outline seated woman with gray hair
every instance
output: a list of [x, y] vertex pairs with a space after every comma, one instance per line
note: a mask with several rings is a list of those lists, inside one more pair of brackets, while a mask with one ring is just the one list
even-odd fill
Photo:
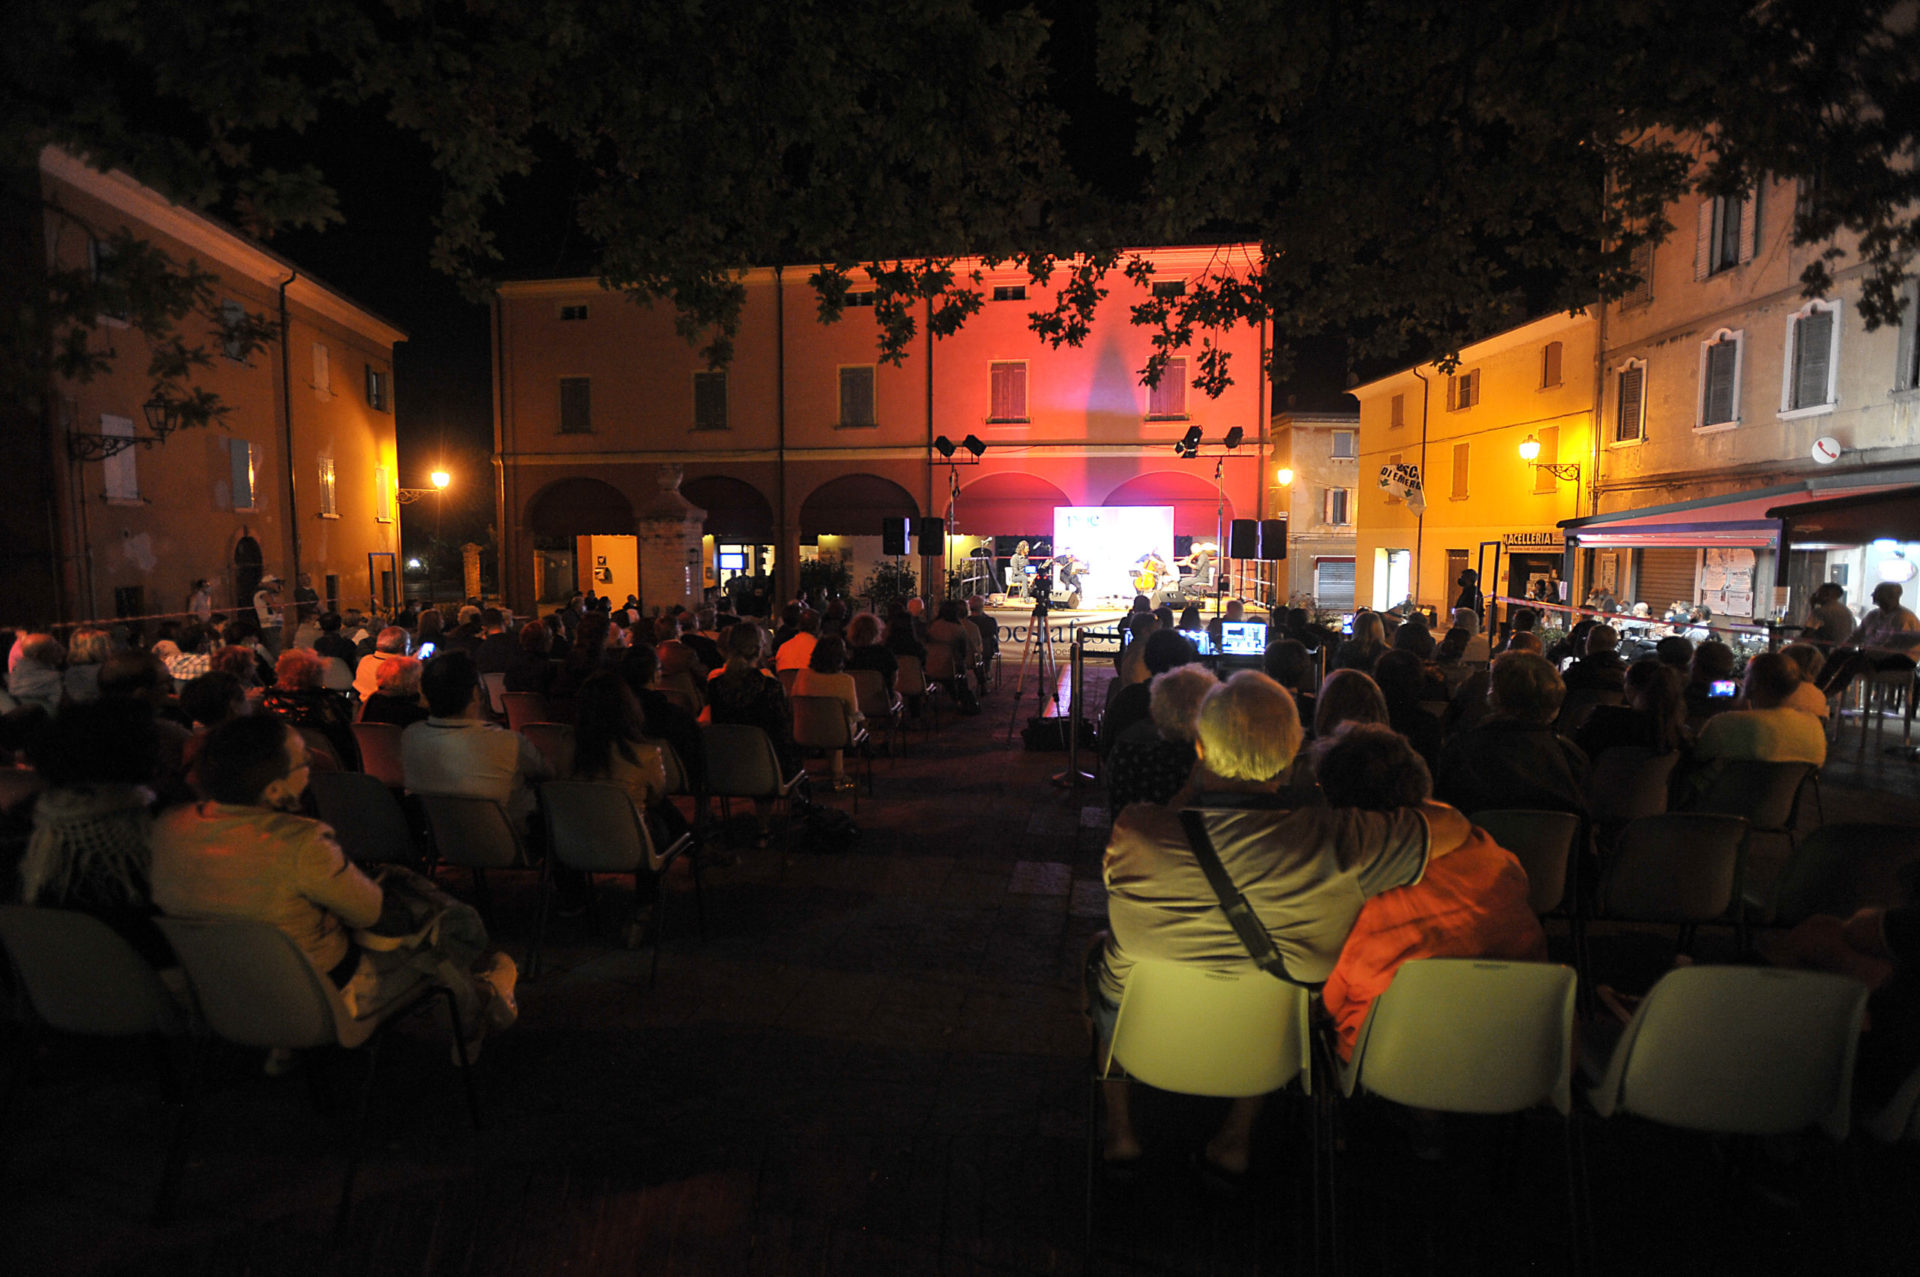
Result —
[[1219, 684], [1213, 674], [1201, 666], [1189, 664], [1158, 674], [1150, 685], [1149, 719], [1131, 725], [1114, 743], [1108, 764], [1109, 814], [1114, 815], [1133, 803], [1165, 804], [1173, 800], [1188, 784], [1196, 758], [1194, 743], [1200, 706], [1206, 695]]
[[[1210, 691], [1200, 705], [1190, 808], [1200, 811], [1208, 843], [1272, 940], [1290, 978], [1303, 983], [1323, 982], [1332, 971], [1351, 925], [1368, 898], [1420, 880], [1431, 861], [1452, 853], [1470, 834], [1460, 813], [1430, 802], [1386, 812], [1320, 807], [1287, 808], [1278, 791], [1303, 739], [1292, 696], [1266, 675], [1244, 670]], [[1089, 1012], [1102, 1039], [1110, 1037], [1129, 974], [1138, 959], [1179, 962], [1225, 973], [1265, 978], [1221, 909], [1177, 810], [1137, 803], [1119, 813], [1104, 859], [1111, 931], [1088, 957]], [[1233, 1178], [1246, 1171], [1251, 1132], [1261, 1101], [1237, 1100], [1205, 1150], [1210, 1170]], [[1124, 1080], [1107, 1082], [1105, 1156], [1109, 1164], [1130, 1162], [1141, 1156]]]

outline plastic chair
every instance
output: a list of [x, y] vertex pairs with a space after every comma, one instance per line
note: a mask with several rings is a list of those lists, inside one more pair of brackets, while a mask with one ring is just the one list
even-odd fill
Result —
[[664, 739], [642, 737], [642, 742], [660, 750], [666, 779], [666, 790], [669, 795], [692, 796], [694, 792], [689, 774], [684, 762], [675, 748]]
[[1619, 691], [1585, 688], [1578, 688], [1566, 692], [1562, 705], [1554, 723], [1554, 730], [1563, 735], [1571, 735], [1580, 728], [1596, 709], [1602, 706], [1619, 706], [1625, 703], [1624, 694]]
[[[798, 696], [792, 698], [793, 724], [792, 731], [795, 744], [806, 749], [837, 750], [847, 753], [857, 751], [865, 758], [869, 796], [873, 795], [872, 756], [866, 748], [869, 738], [866, 728], [856, 726], [844, 702], [836, 697]], [[858, 810], [857, 785], [853, 799], [854, 811]]]
[[356, 863], [415, 863], [419, 858], [413, 830], [396, 793], [374, 776], [362, 773], [313, 774], [310, 781], [319, 819], [331, 826], [344, 852]]
[[[931, 690], [926, 669], [920, 658], [909, 655], [901, 655], [897, 657], [898, 667], [895, 680], [895, 692], [909, 704], [913, 704], [916, 698], [926, 698], [931, 705]], [[938, 725], [938, 715], [937, 706], [931, 706], [932, 724], [937, 731]]]
[[865, 716], [870, 732], [875, 724], [884, 723], [887, 728], [887, 748], [890, 755], [894, 754], [903, 706], [900, 696], [887, 691], [883, 674], [875, 669], [848, 670], [854, 680], [860, 711]]
[[1588, 1093], [1599, 1115], [1633, 1114], [1673, 1127], [1713, 1133], [1758, 1136], [1793, 1134], [1816, 1127], [1836, 1141], [1846, 1138], [1850, 1123], [1850, 1093], [1857, 1042], [1868, 994], [1865, 984], [1830, 974], [1756, 967], [1702, 966], [1675, 969], [1664, 975], [1643, 1000], [1611, 1056], [1602, 1081]]
[[803, 771], [791, 777], [784, 776], [772, 742], [762, 729], [750, 725], [705, 723], [700, 725], [708, 757], [707, 793], [721, 799], [723, 816], [730, 816], [728, 800], [734, 798], [763, 799], [773, 802], [788, 801], [804, 776]]
[[494, 800], [467, 796], [421, 794], [417, 796], [426, 815], [438, 858], [445, 863], [470, 868], [483, 913], [490, 912], [490, 896], [485, 877], [485, 870], [529, 867], [521, 834], [503, 806]]
[[396, 790], [403, 790], [405, 786], [401, 741], [404, 728], [394, 724], [355, 722], [352, 728], [361, 756], [362, 771]]
[[510, 729], [520, 731], [527, 723], [556, 721], [550, 712], [546, 699], [541, 693], [523, 692], [503, 692], [502, 698]]
[[563, 778], [571, 776], [574, 762], [574, 728], [569, 724], [545, 722], [525, 723], [518, 730], [541, 754], [553, 776]]
[[1866, 1130], [1877, 1139], [1887, 1143], [1920, 1140], [1920, 1068], [1916, 1068], [1907, 1078], [1891, 1099], [1880, 1111], [1863, 1124]]
[[[430, 1004], [436, 994], [445, 999], [471, 1118], [479, 1128], [480, 1113], [466, 1052], [466, 1035], [452, 991], [423, 980], [368, 1017], [353, 1018], [340, 994], [285, 933], [269, 923], [251, 920], [193, 920], [162, 918], [157, 921], [185, 968], [207, 1027], [218, 1037], [240, 1046], [262, 1049], [368, 1048], [368, 1065], [350, 1130], [347, 1165], [335, 1218], [336, 1233], [346, 1223], [361, 1149], [361, 1137], [376, 1075], [382, 1031], [404, 1014]], [[160, 1210], [164, 1216], [188, 1143], [199, 1063], [197, 1050], [187, 1101], [172, 1142]]]
[[1597, 827], [1617, 827], [1643, 817], [1660, 814], [1668, 810], [1671, 778], [1680, 756], [1677, 750], [1658, 755], [1648, 747], [1617, 747], [1601, 752], [1594, 762], [1586, 787], [1590, 817]]
[[343, 772], [346, 768], [332, 741], [317, 728], [296, 725], [295, 730], [302, 739], [307, 749], [310, 774], [315, 775]]
[[776, 671], [777, 677], [782, 686], [783, 691], [787, 696], [792, 697], [793, 689], [796, 684], [799, 671], [799, 668], [789, 668]]
[[504, 700], [506, 676], [504, 672], [490, 672], [479, 675], [489, 710], [495, 719], [506, 719], [507, 713]]
[[1686, 806], [1686, 811], [1740, 816], [1748, 822], [1751, 833], [1785, 835], [1791, 852], [1796, 846], [1794, 828], [1797, 818], [1799, 794], [1816, 768], [1806, 762], [1766, 762], [1743, 760], [1718, 762], [1705, 787]]
[[1853, 872], [1856, 854], [1920, 851], [1920, 832], [1909, 826], [1874, 824], [1835, 824], [1818, 827], [1789, 856], [1765, 895], [1750, 888], [1744, 894], [1750, 920], [1764, 926], [1791, 927], [1820, 912], [1845, 916], [1854, 908]]
[[1536, 914], [1545, 914], [1561, 907], [1566, 901], [1570, 867], [1581, 819], [1572, 813], [1521, 809], [1478, 811], [1472, 819], [1500, 845], [1515, 855], [1527, 873], [1529, 883], [1528, 904]]
[[[1087, 1189], [1086, 1213], [1087, 1255], [1091, 1257], [1094, 1232], [1094, 1179], [1098, 1158], [1100, 1089], [1117, 1061], [1131, 1078], [1162, 1090], [1197, 1096], [1244, 1098], [1276, 1092], [1298, 1079], [1303, 1092], [1312, 1096], [1311, 991], [1258, 971], [1242, 975], [1211, 971], [1195, 965], [1156, 960], [1139, 960], [1129, 972], [1105, 1059], [1095, 1058], [1086, 1127]], [[1322, 1149], [1320, 1111], [1312, 1124], [1315, 1240], [1321, 1215]]]
[[1738, 912], [1747, 832], [1746, 821], [1734, 816], [1682, 812], [1642, 818], [1627, 825], [1603, 872], [1599, 915], [1624, 921], [1678, 923], [1680, 928], [1677, 951], [1687, 953], [1698, 924], [1727, 921], [1733, 922], [1742, 952], [1746, 949], [1744, 922]]
[[[528, 975], [537, 975], [551, 909], [552, 869], [555, 863], [586, 873], [637, 873], [646, 870], [663, 876], [692, 845], [692, 835], [684, 835], [663, 852], [658, 850], [645, 820], [626, 790], [608, 782], [556, 779], [540, 786], [541, 805], [546, 818], [550, 851], [542, 878], [539, 922], [528, 963]], [[701, 937], [706, 933], [704, 898], [697, 856], [690, 857]], [[657, 979], [660, 945], [655, 944], [648, 983]], [[664, 928], [666, 893], [660, 895], [661, 924]]]

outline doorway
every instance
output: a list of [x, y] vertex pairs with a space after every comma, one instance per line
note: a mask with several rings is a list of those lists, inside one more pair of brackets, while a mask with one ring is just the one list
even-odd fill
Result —
[[236, 543], [233, 555], [233, 575], [235, 594], [235, 609], [245, 611], [252, 609], [254, 596], [264, 572], [262, 552], [258, 541], [249, 535], [243, 534]]
[[1413, 555], [1410, 549], [1382, 549], [1375, 550], [1375, 566], [1373, 582], [1373, 609], [1384, 612], [1410, 598], [1412, 562]]
[[370, 552], [368, 556], [369, 574], [369, 591], [375, 610], [391, 618], [397, 611], [396, 585], [397, 581], [396, 556], [391, 552]]

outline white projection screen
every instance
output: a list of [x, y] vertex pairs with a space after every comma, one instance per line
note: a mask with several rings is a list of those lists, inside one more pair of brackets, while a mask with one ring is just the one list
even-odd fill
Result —
[[1053, 544], [1055, 555], [1072, 554], [1087, 565], [1083, 577], [1083, 592], [1090, 600], [1097, 597], [1130, 598], [1134, 594], [1133, 573], [1141, 558], [1150, 553], [1158, 554], [1171, 570], [1174, 559], [1174, 511], [1172, 506], [1125, 506], [1117, 507], [1055, 507]]

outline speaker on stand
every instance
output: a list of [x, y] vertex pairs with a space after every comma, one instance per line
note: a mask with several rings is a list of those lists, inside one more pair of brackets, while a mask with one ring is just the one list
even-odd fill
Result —
[[883, 554], [889, 556], [903, 556], [909, 553], [908, 545], [909, 521], [906, 517], [887, 517], [882, 520]]

